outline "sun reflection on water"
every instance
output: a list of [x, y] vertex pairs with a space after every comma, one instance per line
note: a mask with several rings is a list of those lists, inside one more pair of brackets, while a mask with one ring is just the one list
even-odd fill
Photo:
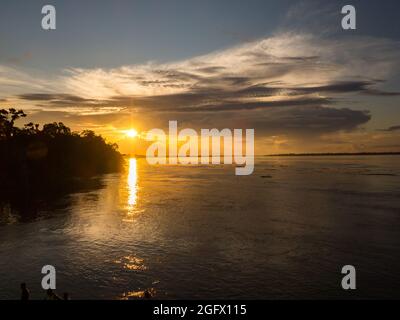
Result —
[[131, 158], [130, 160], [129, 158], [129, 163], [128, 184], [128, 190], [129, 194], [128, 199], [128, 208], [131, 209], [136, 205], [137, 201], [137, 161], [135, 158]]
[[127, 255], [114, 261], [116, 264], [120, 264], [122, 265], [124, 269], [134, 271], [143, 271], [147, 270], [147, 266], [145, 265], [144, 264], [144, 259], [131, 255]]
[[154, 288], [150, 288], [148, 289], [135, 291], [131, 291], [123, 293], [119, 298], [120, 300], [124, 300], [145, 299], [153, 297], [156, 295], [156, 289]]

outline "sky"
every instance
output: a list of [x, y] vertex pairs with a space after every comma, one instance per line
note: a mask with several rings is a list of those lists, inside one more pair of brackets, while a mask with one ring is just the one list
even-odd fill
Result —
[[[134, 142], [136, 150], [141, 143], [124, 136], [123, 131], [133, 128], [142, 133], [155, 128], [167, 128], [169, 120], [177, 120], [180, 129], [187, 128], [255, 128], [256, 154], [300, 152], [365, 152], [400, 151], [400, 75], [400, 2], [390, 0], [354, 1], [224, 0], [202, 1], [158, 0], [135, 1], [131, 0], [7, 1], [0, 2], [0, 108], [16, 107], [24, 109], [29, 115], [28, 121], [43, 123], [61, 121], [76, 131], [90, 129], [119, 144], [122, 152], [131, 154]], [[342, 30], [340, 9], [347, 4], [355, 5], [357, 15], [357, 30]], [[56, 7], [57, 29], [49, 31], [41, 28], [41, 9], [47, 3]]]

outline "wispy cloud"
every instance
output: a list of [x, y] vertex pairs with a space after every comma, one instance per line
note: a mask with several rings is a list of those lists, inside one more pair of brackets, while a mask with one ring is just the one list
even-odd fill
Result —
[[[91, 70], [81, 69], [69, 69], [67, 75], [61, 79], [65, 89], [69, 93], [91, 99], [106, 99], [117, 96], [134, 96], [139, 97], [186, 93], [223, 92], [227, 94], [255, 86], [265, 86], [268, 90], [275, 89], [274, 94], [285, 93], [285, 89], [294, 90], [298, 87], [310, 91], [313, 87], [317, 93], [336, 87], [337, 93], [351, 89], [352, 81], [360, 86], [353, 91], [359, 91], [369, 85], [376, 84], [376, 79], [386, 79], [397, 66], [400, 46], [394, 41], [371, 38], [333, 39], [323, 39], [307, 34], [284, 33], [270, 38], [257, 41], [233, 48], [179, 62], [163, 64], [151, 63], [144, 65], [126, 66], [110, 70], [100, 69]], [[337, 87], [337, 83], [342, 83], [342, 87]]]
[[45, 92], [49, 90], [57, 90], [53, 83], [44, 77], [41, 77], [16, 68], [2, 65], [0, 65], [0, 95], [7, 97], [11, 97], [16, 94], [21, 94], [25, 92]]
[[[71, 100], [76, 103], [80, 102], [111, 101], [116, 98], [140, 98], [173, 95], [191, 95], [195, 98], [201, 97], [206, 101], [210, 97], [217, 100], [260, 97], [275, 97], [305, 94], [319, 94], [357, 92], [373, 94], [390, 94], [379, 90], [374, 86], [382, 84], [379, 79], [387, 79], [399, 67], [398, 63], [400, 44], [391, 40], [370, 38], [335, 39], [324, 39], [307, 34], [284, 33], [240, 46], [179, 62], [159, 64], [153, 62], [143, 65], [125, 66], [113, 69], [82, 69], [70, 68], [57, 79], [57, 91], [52, 93], [64, 98], [60, 99], [45, 99], [50, 97], [43, 96], [43, 100]], [[31, 77], [12, 70], [5, 70], [2, 79], [4, 84], [23, 85], [24, 90], [29, 92], [29, 88], [45, 88], [52, 90], [53, 86], [48, 87], [45, 80]], [[38, 90], [35, 90], [33, 100], [39, 100]], [[26, 92], [19, 97], [30, 99]]]
[[44, 112], [63, 112], [72, 120], [89, 115], [114, 114], [123, 111], [119, 116], [126, 116], [127, 111], [132, 112], [153, 124], [171, 119], [175, 119], [194, 126], [251, 127], [266, 135], [280, 134], [310, 135], [353, 130], [371, 120], [371, 113], [359, 108], [352, 110], [352, 103], [362, 96], [373, 95], [378, 97], [395, 96], [400, 93], [385, 90], [385, 85], [399, 70], [400, 44], [394, 40], [365, 37], [342, 38], [324, 38], [307, 33], [284, 32], [271, 37], [243, 44], [235, 47], [185, 60], [168, 63], [151, 62], [141, 65], [124, 66], [112, 69], [92, 69], [70, 68], [51, 81], [2, 67], [0, 71], [0, 92], [4, 98], [20, 101]]

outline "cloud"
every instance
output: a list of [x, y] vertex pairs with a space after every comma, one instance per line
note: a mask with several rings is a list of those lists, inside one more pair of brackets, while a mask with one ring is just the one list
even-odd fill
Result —
[[13, 97], [12, 96], [17, 94], [21, 94], [25, 92], [46, 92], [57, 89], [52, 82], [45, 78], [19, 70], [19, 69], [2, 65], [0, 65], [0, 94], [3, 96]]
[[[371, 118], [371, 114], [367, 111], [357, 110], [352, 110], [348, 108], [340, 108], [324, 107], [317, 104], [313, 105], [293, 106], [282, 108], [281, 107], [255, 110], [252, 112], [238, 112], [232, 111], [221, 113], [212, 112], [191, 114], [190, 120], [185, 114], [174, 113], [173, 116], [181, 123], [180, 126], [192, 127], [196, 129], [213, 127], [218, 128], [254, 128], [258, 136], [266, 136], [287, 135], [299, 137], [315, 137], [321, 134], [337, 132], [338, 131], [351, 131], [362, 125], [366, 124]], [[169, 119], [164, 116], [163, 119]]]
[[[334, 132], [355, 130], [369, 121], [372, 115], [358, 106], [356, 111], [351, 109], [353, 103], [364, 96], [395, 97], [400, 93], [385, 90], [386, 81], [390, 81], [399, 69], [400, 45], [396, 41], [369, 37], [335, 38], [324, 38], [307, 33], [283, 32], [271, 37], [250, 42], [231, 48], [181, 61], [166, 63], [153, 62], [110, 69], [99, 68], [95, 69], [69, 68], [61, 75], [51, 81], [10, 70], [2, 71], [9, 81], [14, 82], [18, 90], [11, 90], [11, 98], [35, 108], [37, 120], [48, 112], [60, 112], [68, 121], [76, 126], [111, 123], [116, 127], [125, 123], [123, 119], [128, 115], [140, 118], [141, 122], [153, 126], [165, 126], [169, 120], [178, 120], [183, 124], [194, 128], [207, 127], [255, 128], [260, 135], [278, 135], [316, 136]], [[0, 93], [4, 96], [11, 85], [1, 83], [2, 75], [0, 68]]]
[[395, 125], [397, 126], [392, 126], [386, 129], [381, 129], [378, 131], [391, 132], [400, 131], [400, 125]]
[[283, 33], [272, 37], [251, 42], [240, 46], [178, 62], [160, 64], [152, 62], [142, 65], [125, 66], [112, 69], [87, 69], [69, 68], [58, 80], [58, 93], [74, 95], [87, 99], [106, 100], [115, 97], [146, 97], [185, 94], [216, 94], [235, 95], [241, 91], [254, 89], [263, 90], [271, 95], [284, 94], [287, 90], [293, 93], [335, 93], [358, 92], [380, 95], [391, 95], [375, 87], [383, 84], [375, 79], [386, 79], [398, 69], [399, 43], [390, 40], [364, 37], [337, 39], [326, 39], [307, 34]]
[[32, 93], [28, 94], [21, 94], [17, 96], [20, 99], [30, 101], [35, 101], [48, 102], [55, 105], [75, 105], [79, 104], [82, 105], [91, 104], [95, 104], [99, 102], [98, 100], [94, 99], [89, 99], [83, 98], [79, 96], [68, 94], [63, 94], [43, 93]]
[[368, 122], [371, 118], [370, 112], [366, 111], [352, 110], [348, 108], [341, 108], [339, 109], [319, 106], [307, 107], [301, 106], [303, 107], [284, 110], [280, 110], [268, 117], [261, 118], [256, 122], [259, 127], [270, 134], [284, 134], [307, 135], [311, 135], [334, 132], [342, 130], [347, 131], [351, 131], [359, 126]]

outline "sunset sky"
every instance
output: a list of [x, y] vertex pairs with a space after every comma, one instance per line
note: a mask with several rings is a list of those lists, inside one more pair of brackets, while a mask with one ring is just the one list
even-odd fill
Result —
[[[168, 120], [177, 120], [180, 128], [254, 128], [256, 137], [255, 153], [400, 151], [400, 3], [396, 1], [350, 1], [357, 10], [357, 31], [346, 31], [341, 28], [341, 9], [348, 1], [255, 1], [219, 0], [187, 1], [87, 1], [24, 1], [19, 0], [0, 4], [0, 108], [14, 107], [24, 109], [30, 116], [27, 120], [40, 123], [61, 121], [76, 131], [90, 129], [119, 144], [122, 152], [131, 153], [140, 137], [132, 137], [132, 128], [139, 133], [155, 128], [168, 128]], [[41, 30], [41, 7], [52, 3], [57, 9], [57, 29], [52, 31]]]

